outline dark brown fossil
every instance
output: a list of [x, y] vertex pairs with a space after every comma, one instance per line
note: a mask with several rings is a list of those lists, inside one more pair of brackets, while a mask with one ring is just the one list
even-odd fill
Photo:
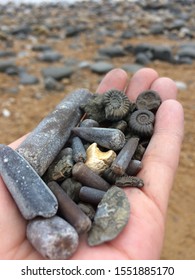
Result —
[[63, 218], [71, 224], [79, 234], [86, 232], [90, 229], [91, 225], [91, 221], [90, 220], [77, 205], [63, 190], [55, 181], [51, 181], [53, 182], [48, 183], [48, 186], [52, 192], [53, 192], [56, 197], [58, 201], [59, 207], [60, 212]]
[[160, 105], [162, 101], [159, 95], [156, 91], [150, 90], [146, 90], [139, 94], [136, 100], [136, 105], [137, 109], [145, 109], [150, 110], [154, 112], [156, 112]]
[[131, 104], [128, 98], [123, 91], [120, 91], [115, 89], [111, 89], [104, 93], [103, 98], [103, 102], [105, 105], [105, 111], [106, 119], [113, 121], [121, 120], [121, 119], [127, 115], [130, 109], [131, 105]]
[[123, 177], [118, 177], [115, 182], [115, 185], [122, 188], [127, 187], [135, 187], [142, 188], [144, 185], [144, 183], [142, 179], [135, 176], [121, 176]]
[[153, 134], [154, 126], [153, 127], [155, 118], [154, 114], [150, 111], [145, 109], [141, 110], [138, 110], [133, 112], [130, 117], [129, 124], [130, 127], [134, 134], [139, 136], [140, 137], [149, 137]]

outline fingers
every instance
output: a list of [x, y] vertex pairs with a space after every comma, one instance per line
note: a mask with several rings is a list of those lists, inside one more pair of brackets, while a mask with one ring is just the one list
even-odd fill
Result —
[[151, 89], [157, 91], [159, 93], [160, 93], [161, 98], [163, 101], [167, 99], [176, 99], [177, 93], [177, 88], [175, 82], [169, 78], [165, 77], [163, 77], [154, 81], [151, 86]]
[[143, 191], [157, 204], [163, 215], [165, 215], [166, 212], [169, 194], [172, 186], [175, 173], [178, 165], [181, 145], [183, 137], [183, 128], [184, 124], [183, 115], [183, 109], [181, 105], [177, 101], [173, 100], [167, 100], [162, 103], [159, 109], [156, 116], [156, 120], [154, 133], [147, 148], [143, 158], [143, 168], [139, 175], [140, 177], [144, 179], [145, 185]]
[[139, 93], [150, 88], [152, 84], [158, 77], [158, 75], [156, 71], [152, 69], [148, 68], [143, 68], [135, 73], [130, 82], [127, 88], [126, 93], [129, 98], [131, 101], [135, 101]]
[[9, 145], [12, 149], [15, 149], [24, 141], [28, 134], [25, 135], [13, 142]]
[[114, 69], [109, 72], [108, 73], [103, 79], [97, 89], [97, 93], [103, 93], [108, 90], [114, 88], [118, 89], [119, 90], [125, 90], [126, 87], [128, 82], [128, 78], [127, 74], [124, 70], [120, 69]]

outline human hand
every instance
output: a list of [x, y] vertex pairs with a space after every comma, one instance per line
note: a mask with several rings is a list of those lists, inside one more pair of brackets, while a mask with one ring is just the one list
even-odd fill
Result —
[[[138, 176], [143, 179], [145, 184], [142, 189], [134, 188], [129, 188], [125, 189], [126, 194], [130, 202], [131, 210], [129, 222], [117, 238], [111, 241], [98, 246], [92, 247], [88, 246], [85, 236], [81, 237], [78, 249], [71, 259], [75, 259], [159, 259], [163, 243], [166, 214], [169, 196], [178, 164], [180, 151], [183, 135], [183, 110], [181, 105], [175, 100], [177, 92], [176, 86], [174, 82], [168, 78], [159, 78], [157, 73], [153, 69], [145, 68], [138, 71], [129, 82], [127, 75], [122, 69], [115, 69], [111, 71], [104, 77], [97, 90], [98, 93], [102, 93], [109, 89], [114, 88], [125, 91], [130, 100], [135, 100], [138, 94], [144, 90], [153, 89], [159, 93], [163, 101], [156, 115], [155, 130], [142, 160], [143, 167]], [[0, 237], [1, 241], [0, 254], [0, 259], [42, 259], [42, 257], [31, 245], [26, 238], [26, 222], [22, 217], [17, 207], [9, 193], [1, 178], [0, 179]], [[9, 145], [15, 149], [24, 139], [24, 137]]]

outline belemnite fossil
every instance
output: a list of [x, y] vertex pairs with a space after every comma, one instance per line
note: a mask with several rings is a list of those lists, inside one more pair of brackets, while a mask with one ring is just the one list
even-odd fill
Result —
[[155, 122], [155, 115], [161, 103], [161, 98], [156, 91], [148, 90], [140, 93], [135, 102], [130, 101], [122, 90], [111, 89], [103, 94], [92, 94], [88, 89], [78, 89], [64, 98], [60, 104], [56, 106], [53, 112], [46, 116], [15, 151], [5, 145], [0, 145], [0, 174], [22, 215], [28, 222], [26, 235], [28, 240], [43, 257], [50, 259], [68, 259], [76, 252], [80, 236], [84, 234], [88, 236], [87, 241], [90, 246], [96, 246], [114, 239], [121, 233], [131, 217], [130, 212], [131, 207], [123, 188], [134, 187], [141, 189], [144, 187], [144, 179], [139, 177], [139, 172], [142, 168], [142, 158], [153, 134]]

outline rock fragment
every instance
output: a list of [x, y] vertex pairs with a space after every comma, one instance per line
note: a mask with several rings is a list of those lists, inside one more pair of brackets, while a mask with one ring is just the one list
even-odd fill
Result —
[[113, 186], [106, 192], [103, 198], [99, 204], [95, 215], [91, 230], [89, 232], [88, 240], [88, 244], [91, 246], [102, 244], [104, 242], [109, 241], [117, 237], [119, 233], [123, 230], [129, 219], [130, 210], [130, 206], [127, 198], [123, 190], [115, 186]]

